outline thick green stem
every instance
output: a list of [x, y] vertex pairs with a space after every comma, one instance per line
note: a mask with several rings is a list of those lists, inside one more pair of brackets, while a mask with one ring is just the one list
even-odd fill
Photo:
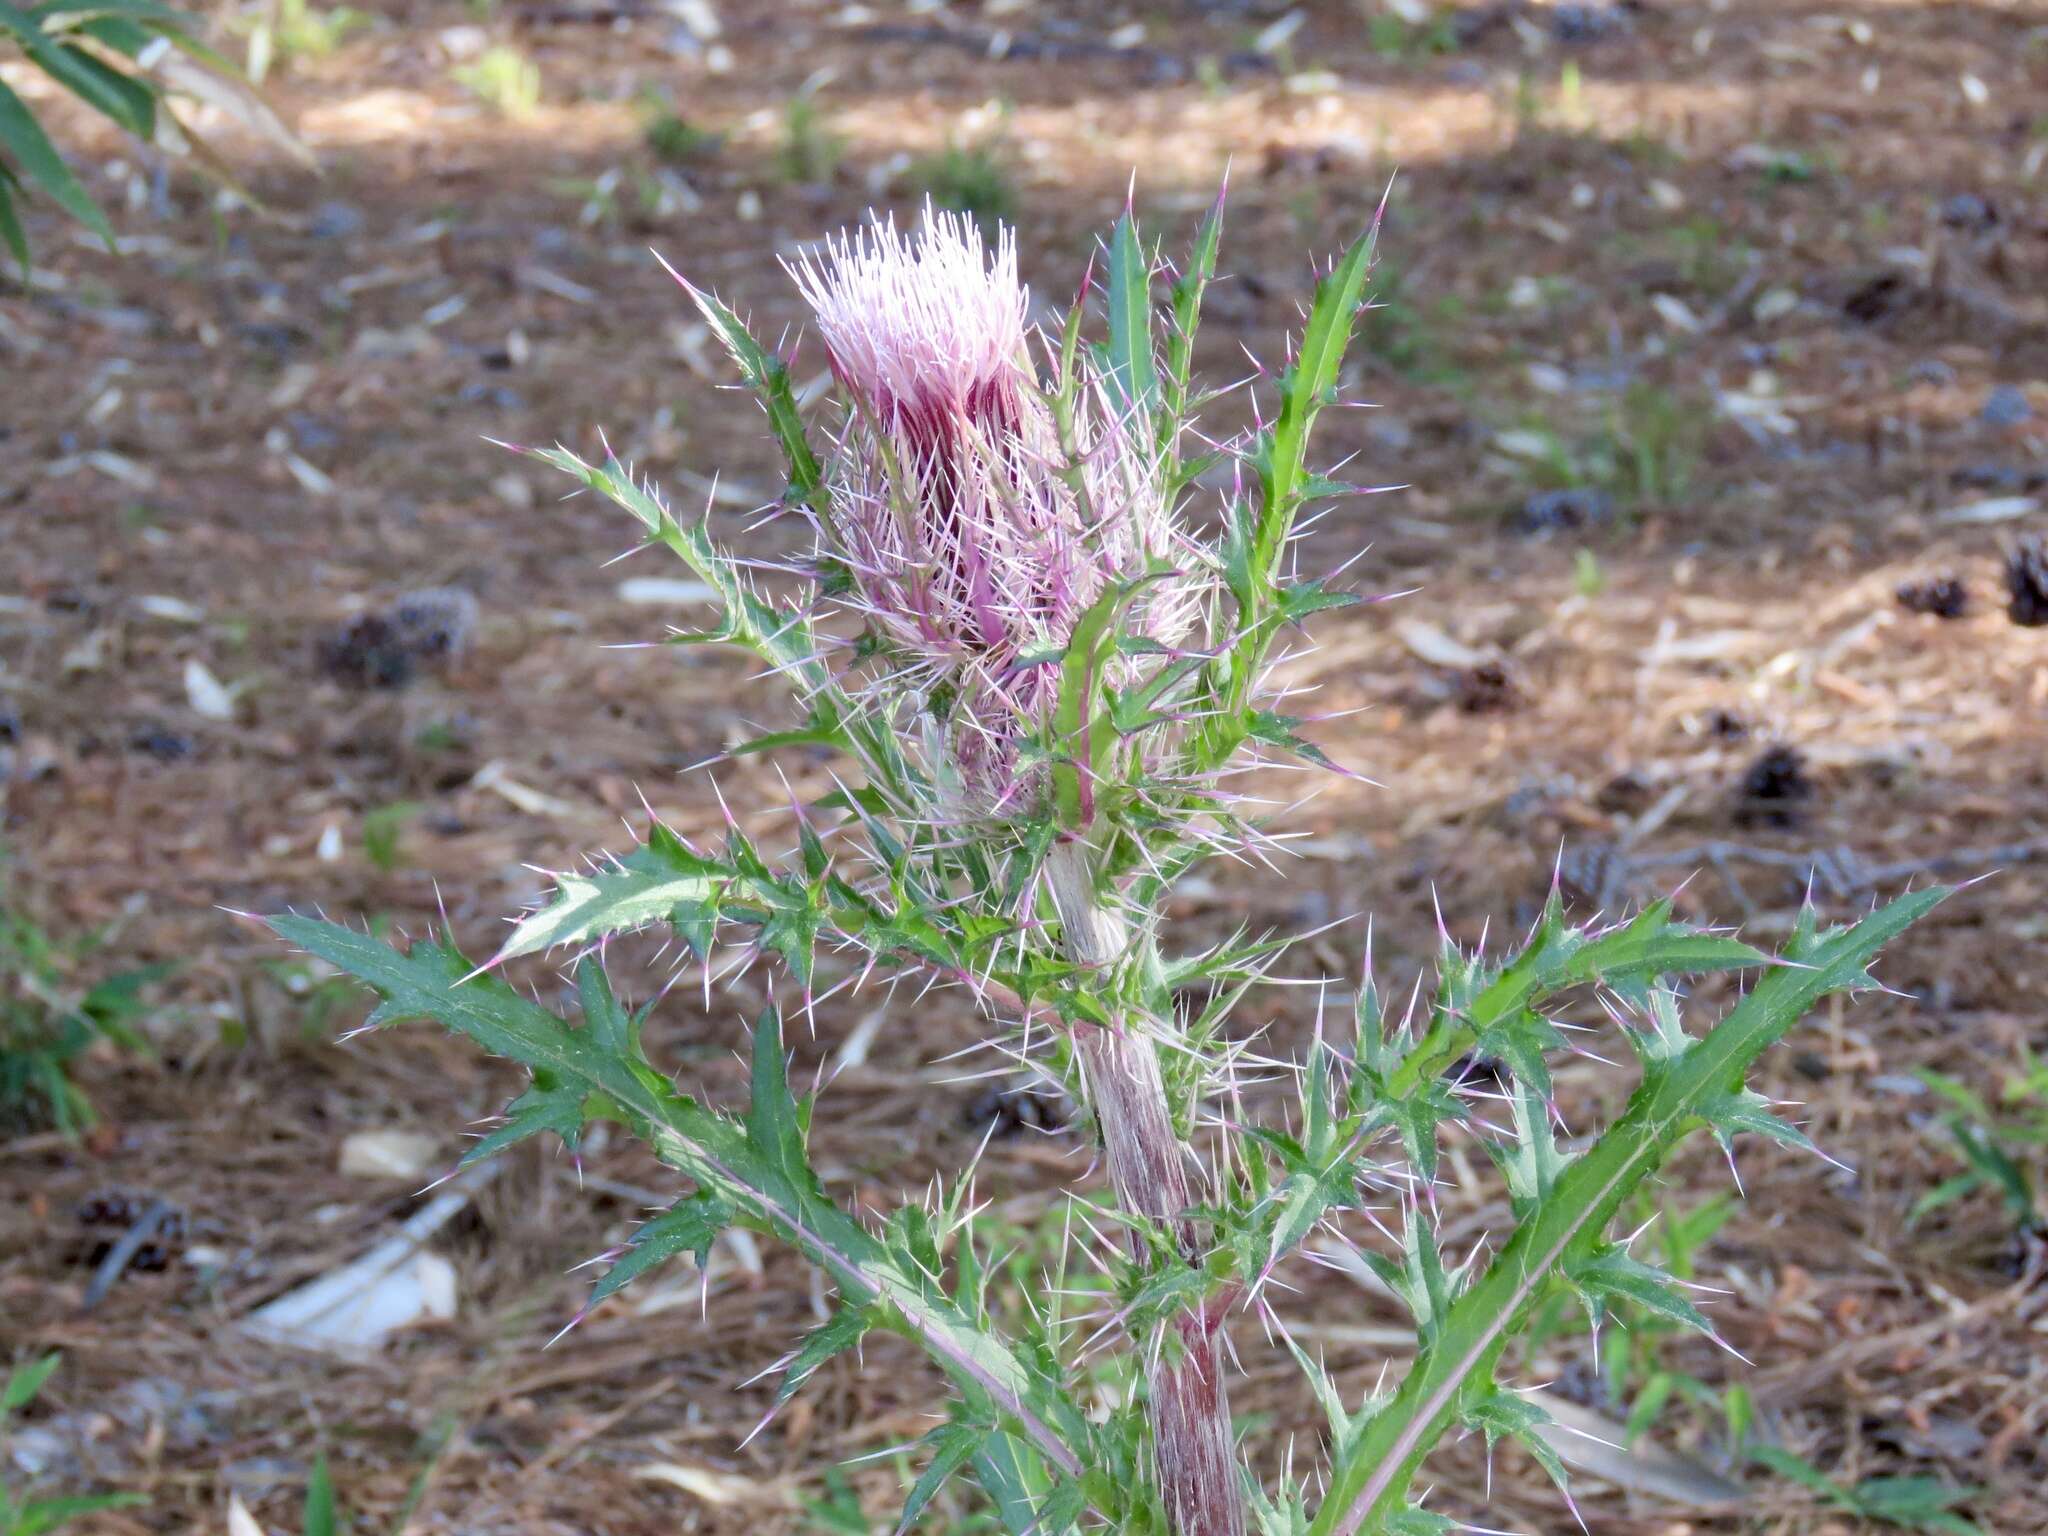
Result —
[[[1245, 1536], [1242, 1484], [1224, 1381], [1220, 1330], [1224, 1301], [1214, 1296], [1174, 1320], [1175, 1335], [1154, 1352], [1148, 1380], [1148, 1402], [1159, 1486], [1175, 1536]], [[1154, 1044], [1140, 1028], [1076, 1025], [1075, 1042], [1089, 1102], [1098, 1123], [1114, 1191], [1123, 1208], [1174, 1230], [1186, 1257], [1196, 1260], [1196, 1234], [1184, 1215], [1192, 1203], [1189, 1150], [1174, 1129]], [[1057, 846], [1048, 858], [1048, 874], [1067, 949], [1073, 958], [1095, 966], [1111, 966], [1123, 953], [1128, 939], [1121, 917], [1099, 899], [1094, 852], [1077, 842]]]

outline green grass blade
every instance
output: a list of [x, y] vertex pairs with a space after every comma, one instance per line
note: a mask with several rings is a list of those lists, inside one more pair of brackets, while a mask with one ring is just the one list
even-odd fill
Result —
[[16, 1411], [33, 1401], [47, 1381], [61, 1363], [61, 1355], [53, 1353], [12, 1370], [0, 1392], [0, 1417]]
[[336, 1536], [337, 1516], [334, 1492], [326, 1459], [322, 1456], [316, 1460], [308, 1484], [302, 1522], [302, 1536]]
[[46, 0], [29, 8], [24, 14], [49, 31], [61, 30], [44, 24], [60, 22], [67, 28], [73, 28], [84, 22], [113, 17], [144, 24], [154, 30], [198, 33], [201, 25], [196, 17], [152, 0]]

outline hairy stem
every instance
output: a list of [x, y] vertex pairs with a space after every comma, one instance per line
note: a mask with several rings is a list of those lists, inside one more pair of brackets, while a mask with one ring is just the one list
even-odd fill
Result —
[[[1159, 1486], [1175, 1536], [1243, 1536], [1245, 1525], [1241, 1483], [1222, 1366], [1220, 1327], [1225, 1300], [1212, 1296], [1174, 1321], [1174, 1336], [1162, 1342], [1149, 1366], [1148, 1400]], [[1174, 1130], [1155, 1047], [1141, 1028], [1076, 1025], [1075, 1042], [1089, 1100], [1100, 1128], [1113, 1187], [1122, 1208], [1170, 1227], [1190, 1261], [1198, 1259], [1195, 1233], [1183, 1215], [1191, 1203], [1189, 1151]], [[1093, 854], [1083, 843], [1057, 845], [1048, 858], [1048, 876], [1069, 955], [1089, 965], [1109, 966], [1123, 954], [1127, 937], [1121, 917], [1099, 900]]]

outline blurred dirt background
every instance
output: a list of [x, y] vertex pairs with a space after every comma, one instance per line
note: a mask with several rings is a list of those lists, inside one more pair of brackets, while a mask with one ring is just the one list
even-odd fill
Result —
[[[1178, 900], [1190, 936], [1374, 913], [1382, 976], [1428, 966], [1438, 908], [1461, 939], [1521, 930], [1559, 863], [1580, 910], [1619, 910], [1681, 883], [1687, 913], [1779, 935], [1808, 883], [1838, 913], [1933, 874], [1986, 875], [1886, 957], [1887, 994], [1813, 1020], [1765, 1071], [1839, 1165], [1744, 1146], [1745, 1204], [1697, 1258], [1734, 1360], [1703, 1340], [1663, 1346], [1671, 1369], [1753, 1392], [1764, 1434], [1839, 1479], [1928, 1475], [1977, 1490], [1959, 1509], [2001, 1536], [2048, 1530], [2048, 1292], [2043, 1253], [1982, 1193], [1911, 1224], [1915, 1200], [1961, 1166], [1915, 1069], [1936, 1067], [1991, 1095], [2047, 1042], [2048, 636], [2017, 550], [2048, 516], [2048, 7], [2009, 0], [1394, 4], [426, 0], [340, 13], [287, 4], [222, 14], [228, 46], [270, 20], [269, 99], [318, 161], [314, 176], [224, 118], [211, 140], [270, 212], [224, 207], [216, 186], [113, 140], [69, 139], [124, 236], [118, 257], [40, 217], [34, 278], [0, 282], [0, 756], [13, 898], [54, 932], [101, 932], [103, 963], [175, 962], [148, 1022], [155, 1057], [95, 1055], [81, 1074], [105, 1121], [80, 1145], [45, 1132], [0, 1142], [0, 1357], [67, 1356], [26, 1442], [41, 1475], [147, 1495], [88, 1530], [224, 1530], [231, 1496], [285, 1530], [320, 1452], [362, 1531], [651, 1533], [852, 1529], [850, 1498], [889, 1530], [900, 1464], [854, 1468], [826, 1526], [824, 1467], [909, 1441], [933, 1425], [937, 1379], [889, 1343], [839, 1362], [742, 1450], [774, 1387], [749, 1384], [819, 1312], [811, 1277], [785, 1254], [734, 1247], [625, 1293], [550, 1347], [588, 1285], [569, 1268], [617, 1241], [672, 1182], [631, 1148], [523, 1155], [433, 1242], [459, 1275], [456, 1314], [343, 1364], [257, 1342], [237, 1326], [258, 1305], [388, 1236], [427, 1178], [341, 1172], [352, 1133], [419, 1132], [439, 1173], [512, 1077], [423, 1027], [336, 1044], [362, 1004], [230, 914], [299, 905], [416, 932], [438, 909], [479, 949], [556, 867], [663, 816], [688, 833], [720, 815], [702, 760], [779, 706], [739, 660], [645, 643], [690, 618], [686, 575], [628, 547], [625, 520], [485, 441], [610, 443], [750, 551], [796, 538], [748, 515], [780, 489], [759, 419], [649, 247], [778, 334], [800, 319], [776, 258], [876, 207], [909, 217], [925, 194], [1017, 220], [1033, 291], [1063, 305], [1128, 191], [1173, 252], [1230, 169], [1230, 225], [1200, 355], [1217, 381], [1274, 361], [1323, 257], [1356, 233], [1394, 180], [1367, 339], [1322, 443], [1355, 480], [1407, 488], [1337, 506], [1303, 555], [1401, 599], [1328, 616], [1292, 667], [1330, 753], [1379, 785], [1275, 776], [1299, 856], [1283, 873], [1211, 873]], [[980, 1027], [957, 999], [836, 1001], [798, 1058], [839, 1070], [818, 1117], [819, 1162], [856, 1203], [960, 1166], [994, 1123], [982, 1191], [1013, 1221], [1093, 1172], [1085, 1129], [943, 1063]], [[1850, 1531], [1856, 1518], [1756, 1473], [1743, 1504], [1701, 1513], [1583, 1478], [1579, 1507], [1595, 1531]], [[1279, 1310], [1362, 1390], [1401, 1336], [1394, 1304], [1341, 1273], [1302, 1266]], [[1525, 1457], [1464, 1444], [1439, 1456], [1435, 1506], [1495, 1529], [1570, 1530], [1572, 1516]], [[710, 1003], [685, 985], [655, 1015], [660, 1052], [709, 1093], [731, 1092], [748, 986]], [[1274, 1446], [1315, 1419], [1292, 1366], [1246, 1321], [1240, 1407]], [[1598, 1412], [1621, 1414], [1582, 1335], [1561, 1336], [1525, 1372]], [[178, 1217], [90, 1308], [94, 1263], [153, 1201]], [[1678, 1396], [1651, 1436], [1723, 1469], [1719, 1416]], [[1685, 1212], [1728, 1184], [1711, 1146], [1679, 1164], [1656, 1203]], [[1284, 1049], [1306, 1037], [1315, 994], [1276, 991], [1245, 1010]], [[1615, 1107], [1626, 1077], [1586, 1062], [1562, 1074], [1567, 1113]], [[1296, 971], [1355, 974], [1363, 921], [1317, 939]], [[719, 772], [742, 815], [783, 800], [770, 773]], [[1452, 1245], [1503, 1214], [1478, 1200], [1446, 1213]], [[626, 959], [619, 982], [648, 996], [667, 972]]]

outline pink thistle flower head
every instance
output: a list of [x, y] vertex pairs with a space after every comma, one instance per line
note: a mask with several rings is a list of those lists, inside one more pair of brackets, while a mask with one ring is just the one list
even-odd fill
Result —
[[991, 263], [979, 228], [959, 215], [928, 210], [925, 227], [907, 237], [899, 236], [893, 221], [827, 240], [821, 255], [790, 268], [816, 318], [836, 377], [879, 422], [922, 443], [938, 445], [962, 419], [1015, 423], [1019, 383], [1030, 376], [1025, 350], [1029, 293], [1019, 280], [1014, 234], [1001, 229]]
[[[1036, 776], [1018, 769], [1018, 745], [1040, 731], [1057, 687], [1057, 669], [1032, 660], [1063, 649], [1082, 615], [1109, 587], [1156, 571], [1185, 544], [1166, 501], [1147, 423], [1125, 419], [1098, 378], [1082, 380], [1066, 440], [1032, 370], [1028, 291], [1019, 280], [1015, 236], [1003, 229], [990, 247], [970, 220], [927, 207], [921, 228], [905, 236], [890, 222], [840, 235], [789, 269], [816, 317], [832, 370], [853, 404], [831, 468], [829, 502], [818, 522], [821, 547], [850, 574], [853, 602], [883, 646], [885, 686], [926, 718], [934, 759], [958, 809], [984, 817], [1027, 812], [1036, 798]], [[1197, 615], [1198, 595], [1185, 577], [1152, 583], [1129, 610], [1129, 630], [1165, 645], [1181, 639]]]

